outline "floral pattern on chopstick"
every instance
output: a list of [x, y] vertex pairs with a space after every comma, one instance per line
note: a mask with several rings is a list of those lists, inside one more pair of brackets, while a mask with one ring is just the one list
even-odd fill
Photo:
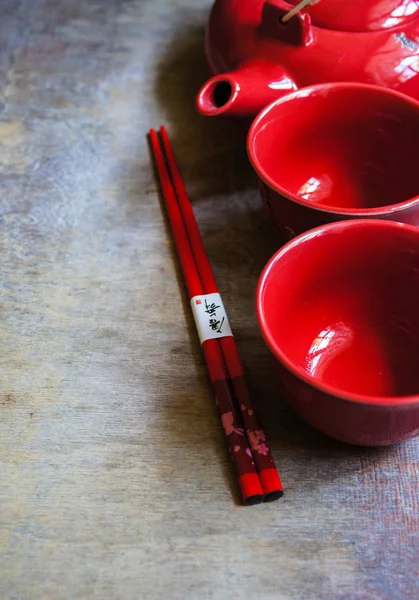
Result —
[[257, 430], [253, 431], [249, 431], [248, 434], [249, 441], [252, 449], [260, 454], [267, 455], [269, 451], [269, 449], [266, 443], [266, 436], [262, 430]]
[[227, 436], [233, 433], [236, 433], [243, 436], [245, 431], [241, 428], [236, 428], [234, 422], [234, 417], [233, 412], [230, 411], [223, 414], [221, 418], [223, 427]]

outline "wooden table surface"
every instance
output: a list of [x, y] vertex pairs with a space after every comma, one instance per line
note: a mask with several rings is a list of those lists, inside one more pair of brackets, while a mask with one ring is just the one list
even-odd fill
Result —
[[[1, 189], [0, 568], [0, 599], [9, 600], [266, 599], [400, 600], [418, 598], [419, 532], [419, 438], [392, 449], [368, 450], [345, 446], [325, 438], [302, 423], [279, 397], [271, 372], [269, 357], [258, 331], [253, 300], [258, 274], [278, 244], [264, 216], [242, 142], [227, 125], [197, 116], [193, 96], [208, 76], [203, 53], [203, 30], [210, 6], [208, 0], [4, 0], [1, 4], [0, 103]], [[146, 130], [164, 123], [169, 128], [206, 245], [287, 494], [277, 503], [247, 508], [241, 506], [161, 200], [150, 161]]]

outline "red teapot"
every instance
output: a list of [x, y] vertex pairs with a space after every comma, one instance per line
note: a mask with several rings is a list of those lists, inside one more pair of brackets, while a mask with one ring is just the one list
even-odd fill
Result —
[[296, 0], [216, 0], [211, 11], [205, 42], [207, 59], [214, 76], [203, 85], [196, 98], [197, 109], [202, 115], [253, 118], [263, 107], [287, 93], [314, 84], [345, 81], [367, 83], [391, 88], [419, 100], [419, 0], [322, 0], [299, 11], [284, 23], [284, 18], [301, 2]]

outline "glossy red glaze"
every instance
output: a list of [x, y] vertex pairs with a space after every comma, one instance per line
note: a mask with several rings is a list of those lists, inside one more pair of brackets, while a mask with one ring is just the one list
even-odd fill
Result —
[[249, 131], [247, 144], [250, 161], [261, 180], [263, 202], [268, 213], [284, 240], [316, 226], [345, 218], [370, 217], [394, 220], [419, 225], [419, 180], [417, 172], [419, 140], [419, 102], [391, 90], [364, 84], [320, 84], [288, 95], [265, 108], [254, 121]]
[[294, 89], [325, 82], [356, 81], [392, 88], [419, 100], [419, 0], [324, 0], [296, 15], [285, 25], [280, 20], [299, 0], [215, 0], [206, 32], [206, 52], [208, 61], [214, 76], [199, 91], [196, 101], [198, 111], [207, 116], [229, 116], [253, 118], [268, 103]]
[[325, 434], [345, 442], [369, 446], [394, 444], [419, 434], [419, 230], [409, 225], [379, 220], [356, 220], [326, 225], [299, 236], [280, 249], [267, 264], [260, 278], [257, 291], [257, 313], [261, 332], [274, 358], [275, 370], [289, 403], [304, 420]]

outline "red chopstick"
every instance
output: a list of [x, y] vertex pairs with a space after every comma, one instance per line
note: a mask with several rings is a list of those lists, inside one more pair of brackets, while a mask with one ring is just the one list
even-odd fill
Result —
[[[243, 423], [250, 445], [265, 497], [265, 501], [274, 500], [283, 495], [283, 488], [270, 450], [267, 443], [265, 434], [258, 419], [247, 385], [243, 368], [233, 335], [218, 339], [227, 370], [239, 405]], [[193, 254], [198, 268], [198, 272], [202, 283], [204, 294], [218, 293], [217, 285], [204, 246], [194, 214], [166, 129], [162, 126], [160, 130], [165, 154], [180, 210]]]
[[[217, 404], [233, 461], [235, 466], [244, 503], [249, 505], [259, 503], [264, 500], [263, 492], [253, 459], [252, 454], [241, 426], [240, 417], [230, 390], [228, 378], [218, 343], [216, 339], [208, 339], [202, 343], [202, 347], [209, 375], [215, 394]], [[150, 133], [151, 143], [165, 202], [187, 289], [191, 300], [202, 295], [203, 289], [172, 185], [156, 132], [151, 128]]]

